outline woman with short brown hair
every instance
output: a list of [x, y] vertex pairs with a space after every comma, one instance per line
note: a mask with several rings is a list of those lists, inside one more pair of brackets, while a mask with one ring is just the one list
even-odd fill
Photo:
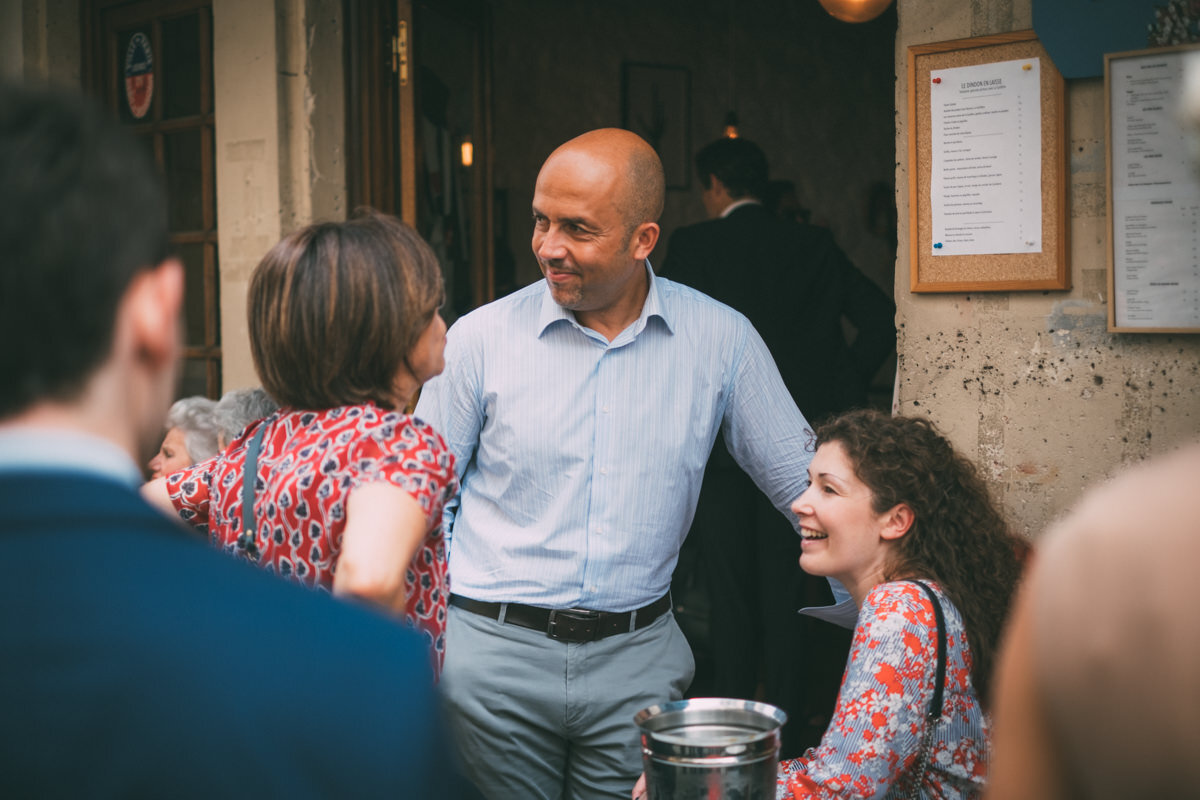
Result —
[[[279, 411], [248, 427], [217, 457], [148, 485], [147, 495], [197, 527], [207, 526], [213, 544], [292, 580], [370, 601], [426, 632], [440, 666], [448, 589], [441, 521], [443, 505], [458, 491], [453, 458], [440, 435], [423, 422], [403, 413], [423, 382], [442, 371], [446, 327], [437, 310], [444, 295], [436, 256], [412, 229], [395, 219], [369, 211], [348, 221], [314, 224], [285, 237], [263, 258], [251, 278], [247, 307], [252, 356], [263, 388], [282, 405]], [[244, 483], [252, 464], [256, 480]]]
[[330, 222], [310, 226], [283, 239], [264, 258], [252, 276], [246, 303], [252, 356], [264, 389], [282, 405], [310, 409], [370, 402], [393, 407], [400, 389], [407, 403], [419, 384], [398, 387], [395, 381], [411, 379], [415, 365], [409, 363], [422, 333], [428, 328], [444, 298], [443, 283], [436, 257], [415, 231], [394, 218], [370, 212], [346, 222]]

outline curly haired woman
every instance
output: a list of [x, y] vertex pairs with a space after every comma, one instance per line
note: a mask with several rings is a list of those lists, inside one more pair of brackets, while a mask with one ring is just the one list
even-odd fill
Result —
[[[860, 607], [853, 643], [832, 721], [818, 746], [781, 765], [776, 795], [781, 798], [977, 798], [982, 792], [989, 764], [989, 722], [985, 709], [1000, 633], [1019, 575], [1020, 540], [1012, 535], [973, 464], [955, 451], [928, 421], [857, 410], [833, 419], [818, 430], [818, 450], [810, 465], [810, 487], [792, 504], [803, 533], [801, 567], [809, 573], [838, 579]], [[941, 714], [931, 723], [927, 717], [938, 681], [939, 639], [936, 608], [927, 589], [932, 591], [943, 618], [945, 653]]]

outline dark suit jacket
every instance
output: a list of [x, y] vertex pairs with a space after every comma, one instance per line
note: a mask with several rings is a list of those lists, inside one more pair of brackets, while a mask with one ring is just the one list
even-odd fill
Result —
[[[895, 346], [894, 305], [887, 295], [857, 269], [838, 248], [828, 230], [779, 218], [757, 204], [740, 207], [727, 216], [678, 229], [670, 238], [662, 275], [700, 290], [745, 314], [765, 341], [794, 400], [810, 422], [866, 403], [869, 382]], [[857, 338], [848, 346], [842, 328], [843, 315], [858, 329]]]
[[134, 490], [103, 478], [73, 473], [0, 473], [0, 546], [5, 572], [0, 584], [0, 795], [7, 797], [343, 797], [431, 798], [476, 796], [458, 782], [433, 685], [430, 657], [418, 636], [372, 612], [299, 587], [216, 552], [145, 504]]

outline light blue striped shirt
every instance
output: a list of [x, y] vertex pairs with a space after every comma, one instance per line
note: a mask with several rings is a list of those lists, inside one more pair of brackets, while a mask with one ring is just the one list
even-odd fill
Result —
[[640, 607], [667, 593], [681, 544], [691, 524], [706, 462], [719, 428], [735, 458], [782, 512], [805, 489], [814, 436], [784, 385], [766, 346], [745, 316], [695, 290], [656, 276], [649, 269], [650, 289], [639, 318], [611, 342], [577, 323], [573, 313], [555, 304], [543, 280], [461, 317], [448, 332], [445, 372], [425, 386], [415, 413], [442, 433], [456, 457], [461, 485], [460, 502], [447, 507], [445, 528], [452, 539], [449, 568], [453, 592], [477, 599], [555, 607], [575, 606], [617, 612]]

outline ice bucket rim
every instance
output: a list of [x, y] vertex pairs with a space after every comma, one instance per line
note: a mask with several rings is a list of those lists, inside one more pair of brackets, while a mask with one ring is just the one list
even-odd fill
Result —
[[763, 702], [733, 698], [711, 697], [685, 699], [652, 705], [643, 709], [635, 714], [634, 723], [645, 732], [644, 724], [651, 719], [661, 717], [668, 714], [689, 710], [704, 711], [740, 711], [753, 713], [773, 720], [777, 724], [768, 728], [763, 728], [764, 733], [783, 726], [787, 720], [787, 714], [781, 709]]

